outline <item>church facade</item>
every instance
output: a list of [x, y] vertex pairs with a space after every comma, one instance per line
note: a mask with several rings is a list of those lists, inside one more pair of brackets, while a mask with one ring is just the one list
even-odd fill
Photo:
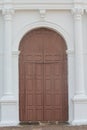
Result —
[[76, 125], [87, 124], [87, 61], [87, 24], [87, 0], [43, 0], [45, 1], [37, 0], [0, 0], [0, 63], [0, 125], [16, 125], [21, 122], [38, 121], [51, 121], [68, 122], [69, 124]]

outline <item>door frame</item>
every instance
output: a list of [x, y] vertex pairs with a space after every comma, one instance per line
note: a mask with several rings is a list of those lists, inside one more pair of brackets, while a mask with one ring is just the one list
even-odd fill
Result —
[[[20, 53], [19, 49], [19, 45], [21, 40], [26, 33], [32, 31], [30, 30], [35, 30], [33, 29], [44, 27], [52, 30], [56, 32], [62, 36], [65, 41], [67, 47], [66, 54], [67, 52], [67, 57], [68, 61], [67, 59], [68, 64], [67, 62], [68, 73], [67, 77], [68, 81], [68, 107], [69, 105], [68, 109], [69, 121], [68, 119], [69, 124], [72, 120], [73, 118], [74, 109], [73, 111], [73, 104], [72, 100], [71, 100], [74, 94], [73, 88], [74, 84], [74, 71], [71, 70], [74, 70], [74, 52], [71, 46], [72, 44], [71, 38], [70, 37], [66, 30], [65, 30], [61, 27], [60, 26], [50, 22], [36, 22], [28, 25], [27, 25], [21, 29], [17, 35], [13, 45], [13, 56], [15, 56], [15, 66], [17, 71], [16, 71], [14, 75], [16, 75], [15, 79], [16, 83], [17, 91], [16, 90], [17, 102], [17, 115], [18, 119], [17, 119], [19, 122], [19, 65], [18, 67], [19, 59], [19, 53]], [[72, 76], [72, 80], [71, 78]]]

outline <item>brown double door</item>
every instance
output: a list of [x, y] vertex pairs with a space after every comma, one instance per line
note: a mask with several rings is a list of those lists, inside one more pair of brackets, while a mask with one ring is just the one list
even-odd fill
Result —
[[66, 55], [65, 50], [66, 52], [66, 47], [65, 42], [62, 37], [55, 32], [51, 30], [43, 28], [41, 28], [32, 31], [26, 34], [22, 40], [20, 44], [20, 52], [21, 50], [19, 61], [19, 87], [20, 85], [19, 92], [19, 103], [20, 121], [67, 121], [68, 119], [68, 98], [67, 79], [67, 64], [66, 66], [67, 60]]

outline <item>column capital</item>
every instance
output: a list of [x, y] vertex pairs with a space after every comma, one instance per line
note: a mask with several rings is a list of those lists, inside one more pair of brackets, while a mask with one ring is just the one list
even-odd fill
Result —
[[72, 49], [68, 49], [67, 51], [66, 49], [66, 54], [69, 55], [74, 55], [74, 50]]
[[12, 17], [14, 13], [15, 12], [13, 8], [3, 8], [2, 11], [2, 13], [4, 17], [4, 19], [8, 21], [8, 20], [12, 20]]
[[12, 56], [14, 56], [18, 57], [20, 55], [20, 51], [12, 51]]
[[82, 15], [84, 14], [84, 9], [82, 8], [74, 8], [71, 10], [73, 15], [74, 15], [74, 17], [76, 20], [80, 20]]

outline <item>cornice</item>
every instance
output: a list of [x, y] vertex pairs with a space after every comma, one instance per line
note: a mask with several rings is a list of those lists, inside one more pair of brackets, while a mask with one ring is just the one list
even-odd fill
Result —
[[73, 5], [71, 4], [73, 3], [46, 3], [48, 2], [44, 3], [39, 2], [41, 3], [27, 3], [23, 2], [25, 3], [14, 3], [14, 6], [15, 10], [23, 10], [21, 9], [27, 10], [31, 10], [36, 9], [34, 10], [42, 9], [55, 10], [62, 10], [60, 9], [64, 10], [68, 10], [71, 9]]
[[34, 3], [32, 4], [37, 3], [43, 3], [41, 4], [46, 3], [53, 3], [51, 4], [56, 3], [70, 3], [74, 1], [72, 0], [65, 0], [67, 1], [63, 0], [43, 0], [45, 1], [37, 0], [32, 0], [34, 1], [30, 0], [14, 0], [15, 3]]
[[[15, 10], [19, 11], [23, 10], [27, 11], [25, 10], [36, 10], [41, 9], [54, 10], [70, 10], [73, 6], [73, 4], [69, 3], [65, 3], [61, 4], [60, 2], [60, 4], [56, 3], [58, 4], [54, 3], [55, 4], [49, 3], [43, 3], [45, 4], [37, 3], [39, 4], [35, 3], [37, 4], [33, 3], [35, 4], [31, 3], [30, 4], [24, 3], [19, 3], [21, 4], [14, 3], [13, 5]], [[2, 8], [3, 4], [1, 2], [0, 6], [0, 10], [2, 10]]]
[[84, 0], [73, 0], [73, 3], [76, 4], [83, 4], [84, 2]]
[[65, 0], [67, 1], [63, 0], [62, 1], [60, 0], [61, 1], [55, 0], [46, 0], [42, 1], [40, 0], [36, 1], [38, 0], [32, 0], [34, 1], [30, 0], [32, 1], [26, 0], [15, 0], [11, 1], [13, 0], [8, 0], [8, 2], [7, 2], [3, 0], [1, 1], [0, 2], [0, 10], [2, 10], [3, 6], [8, 7], [10, 6], [8, 5], [12, 5], [15, 10], [36, 10], [40, 9], [45, 10], [43, 9], [50, 10], [70, 10], [75, 7], [79, 7], [78, 6], [84, 9], [87, 9], [87, 2], [83, 0]]

